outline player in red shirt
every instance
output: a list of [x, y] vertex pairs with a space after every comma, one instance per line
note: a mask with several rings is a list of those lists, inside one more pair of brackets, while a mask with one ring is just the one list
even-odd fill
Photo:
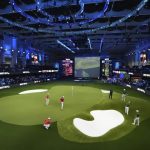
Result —
[[64, 97], [63, 95], [60, 99], [61, 105], [61, 110], [63, 110], [64, 104]]
[[46, 129], [47, 129], [51, 126], [52, 122], [51, 118], [50, 117], [46, 119], [45, 118], [43, 125], [45, 128]]

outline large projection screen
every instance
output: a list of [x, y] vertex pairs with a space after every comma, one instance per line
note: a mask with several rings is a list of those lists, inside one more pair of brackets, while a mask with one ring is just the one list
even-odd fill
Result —
[[98, 78], [100, 74], [100, 57], [75, 57], [75, 77], [88, 78]]

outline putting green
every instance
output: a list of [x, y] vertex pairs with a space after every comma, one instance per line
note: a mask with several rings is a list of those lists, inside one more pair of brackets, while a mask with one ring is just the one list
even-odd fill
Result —
[[[60, 136], [67, 140], [76, 142], [81, 143], [86, 143], [97, 142], [110, 141], [118, 139], [128, 134], [136, 128], [136, 127], [131, 124], [135, 115], [135, 110], [139, 108], [141, 116], [141, 121], [147, 120], [150, 116], [150, 105], [149, 101], [143, 99], [141, 95], [137, 92], [133, 92], [131, 89], [131, 95], [134, 97], [128, 96], [126, 101], [131, 100], [131, 106], [130, 111], [128, 116], [124, 114], [124, 109], [125, 103], [121, 101], [121, 93], [120, 95], [121, 90], [119, 86], [113, 87], [115, 92], [114, 93], [112, 101], [108, 99], [108, 94], [101, 92], [101, 89], [108, 90], [110, 87], [110, 85], [100, 85], [96, 83], [93, 84], [91, 83], [76, 84], [72, 82], [68, 84], [69, 83], [61, 83], [58, 82], [54, 84], [41, 84], [38, 88], [42, 89], [48, 89], [50, 94], [50, 102], [49, 106], [45, 106], [45, 97], [48, 92], [42, 93], [37, 93], [22, 95], [17, 94], [25, 90], [29, 90], [36, 89], [37, 87], [32, 86], [28, 86], [11, 90], [16, 92], [10, 96], [6, 96], [8, 93], [3, 93], [4, 96], [0, 98], [0, 120], [7, 123], [11, 124], [28, 126], [35, 125], [41, 125], [44, 119], [50, 116], [53, 121], [57, 121], [57, 125], [58, 131]], [[124, 116], [125, 120], [123, 124], [111, 130], [105, 135], [101, 137], [96, 138], [92, 138], [87, 136], [83, 134], [79, 131], [73, 126], [73, 119], [77, 117], [78, 118], [82, 118], [86, 120], [93, 120], [92, 116], [90, 115], [90, 111], [95, 110], [108, 110], [113, 109], [121, 112]], [[59, 99], [61, 96], [65, 96], [64, 110], [60, 110], [60, 104]], [[136, 97], [140, 95], [139, 99]]]
[[[76, 114], [83, 111], [97, 103], [98, 103], [103, 100], [102, 96], [99, 90], [100, 89], [84, 86], [74, 86], [73, 89], [73, 93], [72, 90], [72, 86], [65, 86], [61, 85], [59, 86], [55, 86], [49, 89], [50, 97], [50, 102], [49, 106], [45, 106], [45, 97], [47, 93], [48, 92], [42, 93], [37, 93], [21, 95], [15, 95], [1, 98], [0, 101], [0, 120], [1, 120], [8, 123], [20, 125], [33, 125], [42, 124], [43, 120], [49, 116], [51, 117], [53, 121], [58, 121], [63, 120]], [[59, 98], [64, 95], [65, 99], [64, 110], [60, 110], [60, 103]]]
[[[89, 109], [69, 118], [57, 123], [58, 129], [59, 134], [65, 139], [67, 140], [76, 142], [81, 143], [102, 142], [107, 141], [117, 140], [133, 131], [136, 127], [137, 126], [132, 125], [133, 119], [135, 116], [135, 110], [138, 109], [140, 110], [141, 114], [141, 122], [149, 118], [150, 116], [150, 103], [144, 100], [138, 98], [132, 97], [128, 97], [128, 98], [131, 102], [131, 106], [129, 115], [125, 115], [124, 110], [125, 103], [120, 101], [120, 94], [116, 93], [115, 94], [113, 100], [109, 101], [106, 95], [105, 99], [105, 100], [100, 103], [95, 105]], [[95, 110], [110, 110], [112, 109], [116, 110], [120, 112], [124, 115], [125, 121], [119, 126], [111, 130], [106, 134], [101, 137], [92, 138], [87, 136], [83, 134], [78, 130], [74, 127], [73, 123], [73, 119], [76, 118], [81, 118], [85, 120], [93, 120], [93, 118], [90, 114], [90, 111]]]

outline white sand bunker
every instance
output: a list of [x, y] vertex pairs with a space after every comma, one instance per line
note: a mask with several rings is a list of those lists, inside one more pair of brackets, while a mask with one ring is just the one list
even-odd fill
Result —
[[34, 93], [47, 92], [49, 90], [45, 89], [37, 89], [35, 90], [29, 90], [18, 93], [21, 94], [29, 94]]
[[95, 110], [90, 112], [94, 119], [93, 121], [87, 121], [79, 118], [75, 118], [73, 121], [74, 126], [80, 131], [84, 134], [91, 137], [98, 137], [102, 136], [112, 129], [120, 125], [124, 122], [124, 118], [122, 114], [119, 112], [115, 110]]
[[102, 93], [110, 93], [110, 91], [108, 90], [101, 90]]

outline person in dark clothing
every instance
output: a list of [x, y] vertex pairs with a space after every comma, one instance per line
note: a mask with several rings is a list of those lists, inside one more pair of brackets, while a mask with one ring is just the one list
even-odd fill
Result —
[[110, 88], [109, 99], [112, 99], [113, 94], [113, 90], [111, 89]]

